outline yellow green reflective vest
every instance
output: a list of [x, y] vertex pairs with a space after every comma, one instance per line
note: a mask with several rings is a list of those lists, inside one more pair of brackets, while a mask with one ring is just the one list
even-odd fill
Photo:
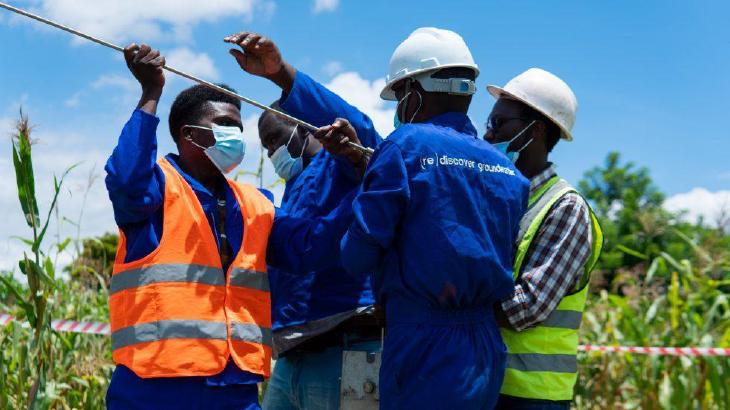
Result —
[[[590, 274], [599, 257], [603, 241], [603, 235], [595, 214], [589, 208], [592, 224], [592, 253], [586, 264], [583, 275], [573, 292], [563, 297], [555, 310], [542, 322], [536, 326], [520, 332], [506, 328], [500, 329], [508, 351], [507, 367], [501, 393], [516, 397], [557, 401], [572, 400], [574, 387], [577, 380], [577, 361], [578, 333], [587, 297]], [[546, 216], [556, 202], [569, 192], [578, 192], [564, 180], [555, 176], [529, 198], [528, 209], [521, 221], [514, 267], [515, 280], [519, 278], [523, 261]]]

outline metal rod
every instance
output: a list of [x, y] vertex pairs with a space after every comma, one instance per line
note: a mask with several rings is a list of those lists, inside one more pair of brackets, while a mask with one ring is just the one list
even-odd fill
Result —
[[[290, 115], [249, 98], [238, 94], [205, 80], [200, 79], [192, 75], [166, 65], [162, 67], [168, 71], [197, 83], [205, 86], [259, 108], [279, 116], [297, 124], [313, 132], [319, 129], [311, 124]], [[81, 32], [72, 28], [65, 26], [45, 18], [5, 3], [0, 2], [0, 7], [59, 29], [120, 52], [125, 51], [122, 47], [106, 41]], [[371, 148], [357, 144], [352, 141], [348, 141], [348, 145], [356, 149], [369, 156], [375, 151]]]

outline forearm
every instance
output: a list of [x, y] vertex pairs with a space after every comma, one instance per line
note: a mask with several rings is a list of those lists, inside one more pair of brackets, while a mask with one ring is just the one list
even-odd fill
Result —
[[341, 244], [341, 254], [343, 265], [347, 272], [354, 276], [363, 276], [374, 272], [381, 262], [382, 250], [379, 245], [368, 240], [362, 233], [356, 225], [352, 225], [348, 231], [342, 239]]
[[340, 250], [339, 243], [353, 219], [353, 215], [351, 203], [354, 195], [354, 191], [345, 196], [338, 207], [324, 217], [318, 218], [307, 218], [295, 217], [278, 208], [273, 227], [269, 239], [267, 254], [267, 264], [291, 272], [303, 273], [340, 266]]
[[408, 177], [400, 149], [394, 144], [387, 141], [373, 157], [371, 166], [366, 172], [361, 190], [353, 203], [354, 221], [341, 243], [343, 265], [349, 273], [358, 276], [373, 272], [381, 263], [385, 250], [391, 247], [396, 235], [397, 228], [410, 197]]
[[288, 95], [290, 93], [294, 83], [297, 72], [295, 68], [285, 61], [282, 64], [281, 68], [276, 74], [265, 77], [281, 88], [284, 95]]
[[145, 219], [159, 208], [162, 200], [161, 187], [164, 179], [156, 166], [157, 146], [155, 132], [159, 119], [141, 110], [136, 110], [125, 125], [121, 133], [117, 144], [105, 167], [107, 174], [105, 181], [107, 189], [115, 211], [115, 216], [119, 224], [138, 222]]
[[138, 104], [137, 109], [141, 110], [148, 114], [152, 115], [156, 115], [158, 104], [162, 94], [162, 87], [143, 87], [141, 96]]

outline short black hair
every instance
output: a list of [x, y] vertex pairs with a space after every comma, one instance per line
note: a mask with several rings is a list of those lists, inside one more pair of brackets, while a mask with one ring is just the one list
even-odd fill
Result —
[[[275, 118], [282, 122], [289, 122], [289, 121], [269, 111], [264, 110], [260, 116], [258, 120], [258, 126], [260, 127], [264, 120], [270, 117]], [[280, 106], [280, 101], [277, 99], [268, 106], [278, 111], [282, 111], [282, 108]]]
[[546, 147], [548, 152], [552, 152], [553, 149], [559, 141], [561, 139], [562, 131], [558, 125], [541, 112], [529, 106], [525, 105], [525, 116], [531, 120], [540, 121], [545, 124], [546, 130]]
[[[240, 110], [241, 106], [240, 100], [236, 98], [223, 93], [203, 85], [195, 85], [184, 90], [176, 97], [171, 107], [169, 117], [169, 127], [173, 140], [177, 143], [179, 138], [178, 134], [182, 126], [197, 123], [206, 112], [208, 102], [218, 102], [229, 103], [235, 106]], [[237, 91], [225, 84], [216, 84], [219, 86], [235, 93]]]

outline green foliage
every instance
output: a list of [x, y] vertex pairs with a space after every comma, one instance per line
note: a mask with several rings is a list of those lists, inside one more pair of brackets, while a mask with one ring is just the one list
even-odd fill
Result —
[[[48, 370], [44, 375], [45, 382], [39, 390], [34, 407], [41, 409], [53, 408], [66, 409], [100, 409], [104, 407], [104, 397], [113, 369], [109, 337], [67, 333], [59, 333], [49, 329], [47, 356]], [[0, 329], [0, 409], [19, 409], [27, 406], [27, 395], [35, 381], [37, 354], [30, 348], [33, 331], [21, 322], [12, 322], [7, 327]], [[48, 317], [87, 321], [108, 321], [107, 294], [90, 290], [75, 282], [58, 281], [54, 299], [48, 301]], [[12, 283], [20, 295], [16, 295], [6, 287], [0, 287], [0, 310], [22, 318], [25, 312], [15, 302], [29, 298], [29, 290], [22, 286], [9, 272], [0, 275], [0, 280]]]
[[[39, 396], [44, 399], [47, 388], [46, 382], [52, 369], [53, 345], [50, 334], [50, 317], [48, 313], [49, 300], [52, 300], [58, 286], [55, 275], [55, 267], [51, 258], [40, 250], [65, 177], [73, 167], [67, 169], [59, 180], [54, 177], [54, 193], [45, 221], [41, 222], [35, 191], [35, 177], [33, 171], [31, 133], [28, 119], [21, 111], [20, 118], [16, 126], [16, 133], [12, 142], [12, 153], [18, 193], [18, 198], [28, 226], [32, 231], [32, 238], [21, 240], [30, 248], [18, 263], [19, 270], [26, 277], [27, 291], [21, 288], [17, 282], [4, 277], [0, 281], [7, 294], [11, 295], [19, 309], [19, 317], [26, 320], [31, 329], [28, 339], [19, 356], [25, 371], [20, 374], [29, 376], [33, 382], [29, 385], [20, 384], [19, 391], [25, 394], [16, 396], [16, 406], [20, 406], [22, 401], [30, 408], [39, 408], [43, 400], [36, 400]], [[2, 375], [12, 375], [5, 366], [7, 362], [3, 361]], [[2, 386], [7, 384], [4, 380]]]
[[599, 268], [614, 271], [623, 266], [630, 266], [653, 258], [665, 244], [663, 236], [672, 216], [661, 208], [664, 196], [654, 185], [646, 168], [638, 168], [632, 163], [621, 164], [620, 153], [612, 152], [608, 156], [603, 167], [597, 167], [587, 172], [579, 184], [579, 189], [591, 203], [602, 224], [605, 242]]
[[[599, 345], [730, 347], [730, 275], [730, 261], [726, 256], [707, 254], [714, 262], [698, 268], [687, 259], [677, 259], [666, 253], [654, 260], [647, 271], [637, 266], [635, 274], [623, 287], [623, 296], [603, 290], [592, 298], [582, 328], [581, 342]], [[625, 408], [657, 409], [664, 408], [730, 408], [730, 360], [723, 358], [663, 357], [635, 355], [604, 355], [591, 353], [582, 356], [580, 378], [577, 388], [579, 407], [608, 409]], [[718, 268], [723, 272], [719, 280], [714, 278]], [[669, 276], [668, 282], [661, 278], [663, 273]]]
[[[610, 154], [605, 167], [590, 170], [580, 185], [596, 208], [607, 236], [606, 246], [599, 269], [593, 276], [593, 290], [581, 331], [581, 343], [598, 345], [730, 347], [730, 238], [721, 230], [681, 222], [660, 207], [664, 196], [655, 189], [646, 169], [635, 170], [632, 164], [620, 165], [618, 153]], [[668, 357], [590, 353], [581, 355], [580, 376], [576, 391], [576, 403], [579, 408], [618, 409], [730, 408], [730, 360], [723, 358]]]
[[119, 238], [117, 234], [107, 233], [99, 237], [93, 238], [89, 238], [82, 240], [82, 247], [79, 255], [75, 258], [71, 264], [64, 268], [75, 282], [79, 283], [90, 289], [108, 288], [116, 253], [117, 246]]

